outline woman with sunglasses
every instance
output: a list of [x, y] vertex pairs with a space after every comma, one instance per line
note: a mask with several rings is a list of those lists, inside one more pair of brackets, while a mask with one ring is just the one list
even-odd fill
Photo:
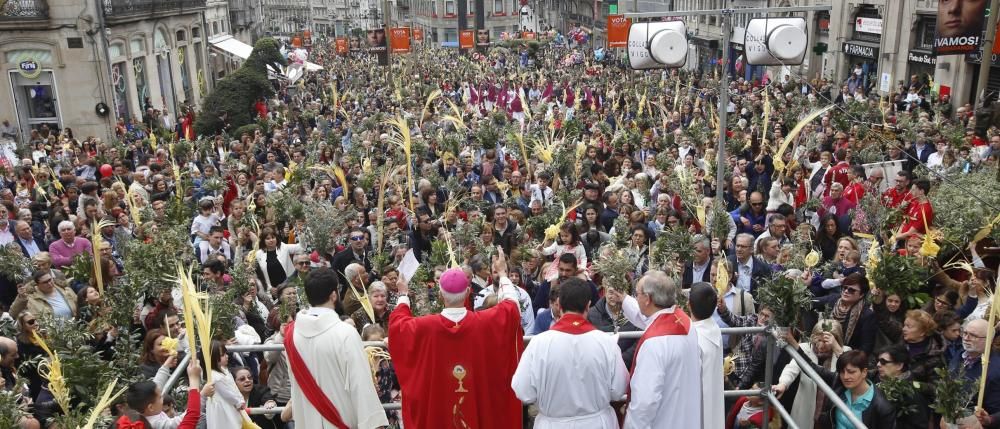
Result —
[[862, 273], [852, 273], [843, 279], [840, 296], [834, 304], [830, 317], [840, 323], [844, 330], [843, 343], [853, 349], [868, 352], [874, 349], [876, 328], [876, 321], [874, 313], [868, 306], [865, 299], [869, 291], [869, 284], [867, 278]]
[[902, 339], [911, 357], [910, 371], [915, 381], [928, 382], [934, 377], [934, 369], [945, 366], [944, 355], [946, 344], [937, 331], [937, 325], [932, 316], [923, 310], [912, 310], [907, 313], [902, 329]]
[[[869, 365], [868, 354], [860, 350], [849, 350], [840, 356], [836, 365], [836, 373], [810, 362], [811, 366], [851, 409], [853, 414], [869, 429], [891, 429], [896, 427], [896, 411], [879, 387], [868, 379]], [[845, 429], [854, 427], [843, 412], [833, 406], [832, 401], [824, 401], [815, 427]]]
[[[912, 360], [906, 346], [902, 344], [894, 344], [881, 350], [876, 361], [877, 377], [879, 385], [884, 381], [891, 379], [912, 383], [913, 379], [910, 367]], [[914, 389], [911, 393], [907, 394], [899, 399], [899, 403], [908, 404], [911, 412], [899, 413], [896, 427], [903, 428], [915, 428], [932, 427], [929, 412], [929, 398], [922, 390]]]
[[45, 351], [36, 343], [35, 334], [38, 330], [38, 321], [35, 315], [29, 311], [24, 311], [17, 318], [17, 324], [18, 330], [15, 338], [19, 355], [18, 359], [21, 363], [18, 371], [28, 379], [28, 385], [29, 395], [32, 400], [37, 398], [42, 388], [43, 380], [38, 373], [37, 366], [38, 361], [34, 358], [41, 356], [46, 356]]

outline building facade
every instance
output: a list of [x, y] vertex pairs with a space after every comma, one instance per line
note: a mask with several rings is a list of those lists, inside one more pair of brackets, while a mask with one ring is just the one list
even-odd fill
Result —
[[208, 38], [229, 28], [227, 12], [215, 6], [215, 15], [207, 14], [206, 0], [167, 0], [152, 2], [135, 2], [124, 0], [107, 0], [81, 3], [75, 0], [19, 0], [5, 3], [0, 12], [0, 56], [5, 72], [0, 81], [0, 119], [8, 119], [19, 127], [22, 139], [43, 126], [55, 131], [71, 127], [76, 137], [98, 136], [107, 139], [112, 137], [116, 120], [140, 121], [145, 110], [151, 108], [166, 112], [174, 119], [183, 105], [198, 106], [212, 86], [212, 73], [207, 52]]
[[[973, 98], [979, 65], [976, 56], [957, 55], [934, 57], [932, 50], [937, 17], [938, 2], [934, 0], [871, 0], [835, 2], [831, 13], [830, 40], [835, 42], [827, 54], [827, 67], [825, 74], [836, 81], [842, 81], [859, 68], [879, 94], [886, 95], [886, 84], [892, 92], [900, 81], [907, 82], [913, 75], [933, 77], [934, 82], [940, 85], [940, 91], [951, 94], [953, 103], [964, 104]], [[995, 82], [992, 78], [990, 87], [995, 90], [1000, 87], [1000, 70], [990, 75], [999, 77]]]
[[[412, 0], [410, 12], [414, 27], [422, 28], [424, 32], [425, 43], [441, 46], [458, 47], [458, 10], [457, 1], [467, 1], [468, 21], [468, 29], [474, 28], [476, 12], [474, 0]], [[519, 0], [483, 0], [485, 17], [485, 28], [489, 30], [493, 41], [498, 41], [503, 32], [516, 32], [520, 28], [521, 20], [520, 10], [521, 4]]]

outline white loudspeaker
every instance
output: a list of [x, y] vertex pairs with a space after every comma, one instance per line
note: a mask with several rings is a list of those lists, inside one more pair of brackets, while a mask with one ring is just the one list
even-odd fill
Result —
[[630, 66], [633, 69], [682, 68], [686, 62], [688, 48], [686, 27], [683, 21], [669, 21], [671, 22], [634, 23], [630, 26], [628, 38], [628, 55]]
[[750, 20], [746, 28], [744, 47], [746, 54], [747, 63], [753, 65], [797, 65], [803, 62], [808, 45], [807, 27], [804, 18], [755, 18]]

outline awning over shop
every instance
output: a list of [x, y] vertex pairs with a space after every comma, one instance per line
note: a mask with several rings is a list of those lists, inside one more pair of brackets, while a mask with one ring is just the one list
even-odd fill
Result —
[[253, 47], [234, 38], [230, 35], [222, 35], [209, 40], [209, 41], [214, 48], [244, 60], [248, 58], [252, 52]]
[[[209, 40], [212, 47], [231, 55], [244, 60], [248, 58], [253, 51], [253, 47], [236, 39], [230, 35], [221, 35]], [[302, 76], [302, 71], [291, 68], [286, 68], [282, 71], [282, 75], [287, 79], [294, 81]], [[323, 70], [322, 66], [310, 62], [306, 62], [305, 67], [305, 71], [314, 71]]]

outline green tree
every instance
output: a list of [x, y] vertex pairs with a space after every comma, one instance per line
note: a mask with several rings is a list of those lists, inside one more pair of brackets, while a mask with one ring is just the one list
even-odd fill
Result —
[[[259, 98], [272, 95], [275, 91], [267, 78], [268, 66], [276, 70], [287, 63], [279, 51], [279, 45], [274, 39], [266, 38], [257, 41], [251, 54], [240, 68], [217, 83], [215, 90], [205, 99], [195, 124], [198, 135], [214, 135], [222, 130], [228, 124], [234, 130], [242, 126], [253, 123], [253, 105]], [[224, 112], [227, 120], [221, 120]]]

